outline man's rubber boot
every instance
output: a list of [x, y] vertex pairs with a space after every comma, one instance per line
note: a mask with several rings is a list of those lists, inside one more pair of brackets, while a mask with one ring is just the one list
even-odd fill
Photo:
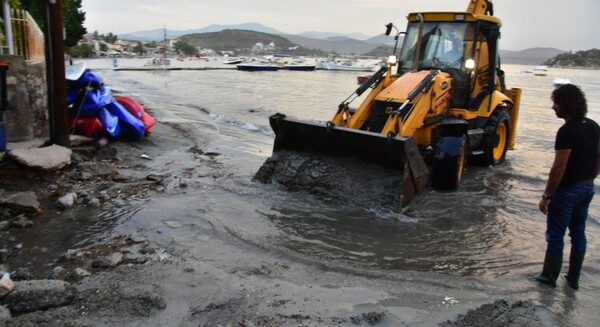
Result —
[[553, 287], [557, 286], [556, 285], [556, 281], [560, 273], [562, 265], [562, 256], [553, 256], [546, 253], [542, 273], [535, 279], [540, 283]]
[[567, 275], [564, 276], [570, 287], [576, 290], [579, 289], [579, 283], [578, 285], [581, 270], [583, 261], [584, 261], [585, 252], [581, 252], [573, 250], [572, 249], [570, 253], [569, 264], [569, 269]]

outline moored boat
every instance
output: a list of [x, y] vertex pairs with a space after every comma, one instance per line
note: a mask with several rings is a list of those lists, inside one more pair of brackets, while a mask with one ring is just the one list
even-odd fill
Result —
[[243, 60], [239, 58], [227, 58], [221, 63], [229, 65], [235, 64], [239, 64], [243, 62]]
[[565, 84], [570, 84], [571, 82], [571, 80], [570, 79], [560, 78], [555, 78], [553, 81], [553, 85], [555, 88]]
[[270, 63], [244, 63], [242, 64], [238, 64], [237, 66], [238, 70], [247, 71], [277, 71], [280, 67], [277, 65]]
[[537, 76], [545, 76], [547, 75], [548, 67], [549, 66], [543, 65], [542, 66], [538, 66], [534, 67], [533, 72], [534, 75]]
[[371, 72], [376, 70], [376, 66], [362, 66], [356, 65], [355, 61], [342, 61], [329, 59], [323, 62], [323, 70], [348, 71], [362, 71]]
[[297, 63], [292, 63], [288, 64], [283, 64], [282, 69], [297, 71], [312, 71], [316, 69], [316, 65], [315, 64]]

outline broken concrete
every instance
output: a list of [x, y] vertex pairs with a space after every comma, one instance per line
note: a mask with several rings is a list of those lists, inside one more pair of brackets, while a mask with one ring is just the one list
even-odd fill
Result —
[[13, 194], [8, 195], [0, 199], [0, 206], [6, 207], [20, 211], [32, 213], [41, 213], [40, 203], [38, 201], [36, 194], [32, 191], [28, 191], [26, 192], [21, 192]]
[[72, 150], [58, 145], [52, 145], [50, 146], [41, 148], [23, 149], [12, 150], [8, 152], [9, 156], [13, 158], [18, 162], [29, 167], [45, 170], [58, 170], [70, 164], [71, 160]]
[[77, 291], [72, 285], [66, 282], [57, 280], [33, 280], [29, 281], [18, 281], [14, 282], [15, 286], [13, 291], [6, 296], [0, 301], [2, 305], [7, 306], [13, 313], [24, 313], [64, 306], [70, 304], [76, 296]]

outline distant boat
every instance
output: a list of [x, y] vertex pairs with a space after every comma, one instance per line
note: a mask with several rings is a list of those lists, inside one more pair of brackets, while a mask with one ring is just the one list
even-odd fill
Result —
[[322, 63], [324, 68], [321, 68], [325, 70], [342, 71], [363, 71], [370, 72], [375, 71], [376, 66], [362, 66], [356, 65], [354, 61], [349, 60], [345, 61], [334, 60], [330, 58]]
[[148, 67], [164, 67], [172, 65], [169, 58], [162, 57], [158, 57], [160, 58], [155, 58], [149, 59], [145, 65], [143, 66]]
[[533, 74], [536, 76], [547, 76], [548, 66], [544, 65], [541, 66], [537, 66], [533, 68]]
[[294, 60], [290, 63], [286, 63], [282, 65], [282, 69], [298, 71], [312, 71], [316, 69], [316, 64], [309, 64], [304, 61], [305, 60], [299, 59], [295, 59], [297, 60]]
[[312, 71], [316, 69], [316, 65], [312, 64], [286, 64], [282, 66], [283, 69], [297, 71]]
[[239, 64], [243, 62], [243, 60], [239, 58], [227, 58], [221, 63], [229, 65], [235, 64]]
[[555, 88], [565, 84], [569, 84], [571, 83], [570, 79], [557, 78], [553, 80], [553, 84]]
[[246, 63], [242, 64], [238, 64], [237, 66], [238, 70], [247, 71], [277, 71], [280, 67], [281, 66], [275, 64], [269, 63]]

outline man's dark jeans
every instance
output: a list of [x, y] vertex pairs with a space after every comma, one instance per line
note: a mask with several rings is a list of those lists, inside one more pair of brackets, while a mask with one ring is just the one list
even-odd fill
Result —
[[593, 181], [582, 183], [573, 186], [558, 188], [552, 197], [549, 206], [547, 217], [547, 229], [546, 233], [547, 247], [547, 252], [553, 256], [562, 256], [564, 247], [564, 236], [567, 228], [569, 228], [572, 249], [581, 253], [585, 253], [587, 242], [585, 234], [585, 227], [588, 214], [588, 208], [594, 194], [594, 186]]

